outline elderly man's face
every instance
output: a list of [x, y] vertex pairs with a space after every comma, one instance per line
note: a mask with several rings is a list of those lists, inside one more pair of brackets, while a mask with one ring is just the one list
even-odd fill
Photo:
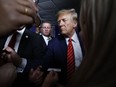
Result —
[[76, 25], [77, 27], [77, 23], [75, 23], [75, 22], [72, 18], [70, 14], [61, 14], [60, 16], [59, 14], [58, 20], [58, 24], [60, 28], [61, 32], [61, 34], [68, 36], [72, 36], [75, 30]]

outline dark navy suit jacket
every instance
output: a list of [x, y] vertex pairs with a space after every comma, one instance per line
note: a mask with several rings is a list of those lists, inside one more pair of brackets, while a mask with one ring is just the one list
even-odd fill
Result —
[[47, 46], [44, 39], [42, 35], [38, 34], [38, 35], [42, 42], [44, 48], [48, 47]]
[[[43, 47], [47, 49], [47, 46], [43, 37], [40, 33], [39, 35], [38, 33], [39, 39], [41, 39], [43, 46]], [[53, 38], [52, 35], [50, 40], [54, 38], [54, 36]]]
[[[35, 69], [38, 65], [41, 65], [42, 61], [42, 57], [44, 54], [44, 49], [43, 44], [41, 40], [38, 35], [37, 35], [29, 30], [25, 29], [25, 30], [21, 39], [17, 53], [18, 53], [20, 57], [28, 59], [27, 60], [27, 64], [25, 68], [23, 73], [18, 73], [18, 75], [16, 81], [16, 87], [20, 87], [21, 85], [24, 86], [24, 83], [25, 85], [28, 78], [27, 75], [28, 77], [28, 73], [32, 67], [33, 68]], [[0, 39], [0, 50], [4, 49], [3, 48], [7, 37]]]
[[[66, 79], [67, 65], [67, 55], [66, 57], [67, 53], [67, 45], [65, 39], [62, 35], [60, 35], [50, 41], [48, 45], [48, 48], [45, 56], [44, 57], [44, 65], [43, 63], [44, 68], [48, 69], [49, 68], [56, 68], [61, 69], [61, 72], [57, 75], [59, 75], [59, 80], [61, 84], [66, 84]], [[83, 56], [84, 55], [84, 51], [79, 35], [78, 37], [78, 33], [77, 31], [77, 36], [79, 39], [82, 51]]]

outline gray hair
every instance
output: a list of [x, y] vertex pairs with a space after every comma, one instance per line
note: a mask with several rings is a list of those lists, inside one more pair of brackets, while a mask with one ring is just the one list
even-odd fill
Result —
[[58, 12], [56, 16], [58, 17], [62, 14], [71, 14], [72, 19], [77, 22], [78, 16], [77, 11], [76, 13], [75, 9], [71, 8], [73, 9], [63, 9], [59, 11]]

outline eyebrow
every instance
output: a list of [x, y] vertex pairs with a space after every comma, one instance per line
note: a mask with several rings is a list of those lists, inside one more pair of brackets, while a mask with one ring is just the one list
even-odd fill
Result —
[[63, 18], [57, 21], [59, 23], [61, 20], [66, 21], [67, 19], [68, 18]]

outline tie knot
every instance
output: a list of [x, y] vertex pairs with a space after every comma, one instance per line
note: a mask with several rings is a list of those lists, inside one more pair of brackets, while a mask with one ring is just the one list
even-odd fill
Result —
[[68, 41], [71, 42], [72, 40], [70, 37]]
[[18, 33], [16, 30], [13, 34], [13, 35], [17, 35]]

